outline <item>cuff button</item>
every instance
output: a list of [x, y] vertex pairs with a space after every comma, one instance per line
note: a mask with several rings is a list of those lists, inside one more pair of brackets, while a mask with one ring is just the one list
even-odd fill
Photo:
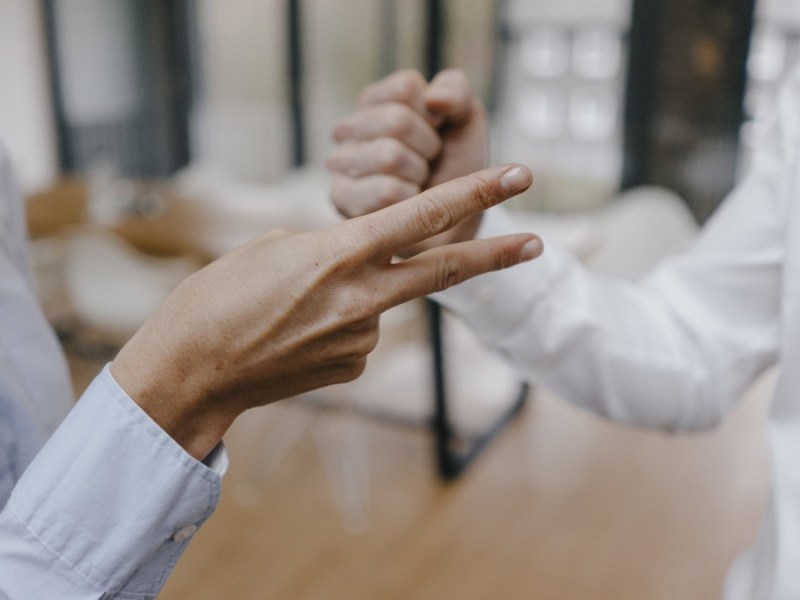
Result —
[[198, 531], [198, 526], [193, 524], [184, 527], [176, 531], [172, 536], [172, 540], [177, 543], [180, 543], [188, 539], [194, 535]]

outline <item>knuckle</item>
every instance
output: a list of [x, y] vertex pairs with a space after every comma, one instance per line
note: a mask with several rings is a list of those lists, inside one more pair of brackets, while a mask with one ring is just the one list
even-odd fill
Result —
[[352, 135], [352, 128], [349, 118], [342, 118], [334, 124], [332, 133], [334, 141], [341, 142], [349, 139]]
[[344, 383], [353, 381], [362, 375], [365, 371], [367, 362], [366, 357], [358, 357], [338, 363], [335, 368], [331, 378], [333, 383]]
[[363, 374], [366, 369], [367, 361], [367, 357], [362, 357], [357, 359], [356, 359], [349, 363], [346, 370], [347, 381], [352, 381], [358, 378]]
[[355, 338], [353, 342], [353, 351], [352, 353], [354, 357], [365, 357], [374, 351], [379, 341], [379, 334], [377, 328], [373, 328], [355, 333]]
[[470, 180], [467, 192], [470, 197], [474, 199], [474, 204], [478, 209], [483, 210], [490, 208], [496, 204], [497, 195], [491, 182], [487, 182], [481, 178], [475, 178]]
[[410, 134], [414, 126], [414, 122], [408, 108], [403, 105], [397, 104], [392, 104], [387, 111], [387, 127], [390, 135], [397, 138], [403, 138]]
[[342, 177], [335, 177], [331, 183], [330, 192], [331, 200], [338, 211], [343, 215], [347, 217], [352, 216], [353, 208], [350, 201], [352, 189], [351, 183], [346, 179]]
[[395, 172], [402, 168], [406, 161], [406, 156], [401, 144], [395, 140], [385, 140], [381, 145], [378, 154], [378, 158], [381, 168], [389, 172]]
[[405, 69], [396, 73], [396, 79], [395, 84], [397, 88], [398, 97], [404, 101], [410, 101], [420, 94], [424, 89], [426, 85], [426, 80], [417, 69]]
[[343, 145], [333, 150], [328, 156], [326, 160], [326, 168], [332, 173], [341, 175], [352, 178], [358, 178], [365, 175], [369, 175], [374, 169], [368, 163], [370, 155], [376, 153], [370, 144], [364, 144], [352, 142], [348, 142]]
[[344, 286], [341, 290], [339, 296], [339, 305], [338, 314], [343, 326], [353, 328], [358, 328], [359, 324], [368, 322], [379, 312], [377, 304], [371, 293], [365, 291], [355, 286]]
[[372, 317], [366, 320], [365, 325], [360, 337], [360, 350], [363, 355], [367, 355], [374, 351], [378, 344], [380, 337], [377, 317]]
[[453, 225], [453, 220], [452, 216], [443, 203], [430, 196], [424, 196], [419, 206], [417, 213], [417, 219], [419, 227], [422, 233], [432, 235], [449, 229]]
[[442, 258], [437, 267], [435, 274], [435, 284], [439, 290], [443, 290], [463, 281], [466, 273], [466, 268], [464, 262], [458, 257], [452, 254], [448, 254]]
[[369, 354], [373, 352], [376, 348], [379, 342], [380, 338], [379, 331], [376, 329], [369, 334], [365, 343], [366, 350], [365, 354]]
[[507, 268], [512, 266], [518, 262], [516, 254], [512, 252], [509, 248], [503, 248], [500, 249], [495, 259], [495, 265], [498, 270]]

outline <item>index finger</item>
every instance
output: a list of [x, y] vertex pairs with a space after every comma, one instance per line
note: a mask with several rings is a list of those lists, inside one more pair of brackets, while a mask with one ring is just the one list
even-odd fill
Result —
[[402, 249], [425, 240], [448, 230], [467, 217], [483, 211], [512, 197], [528, 188], [533, 180], [529, 170], [521, 165], [512, 164], [487, 169], [441, 184], [407, 200], [367, 215], [352, 220], [344, 224], [356, 229], [354, 239], [367, 240], [372, 252], [381, 255], [391, 255]]

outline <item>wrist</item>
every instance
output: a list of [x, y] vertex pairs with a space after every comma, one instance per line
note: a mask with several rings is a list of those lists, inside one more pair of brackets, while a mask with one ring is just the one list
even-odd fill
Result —
[[222, 404], [213, 402], [211, 396], [183, 362], [162, 351], [163, 345], [140, 330], [121, 350], [112, 363], [110, 369], [112, 375], [118, 384], [162, 430], [179, 444], [189, 454], [198, 460], [203, 460], [218, 444], [238, 414], [230, 414], [220, 408]]

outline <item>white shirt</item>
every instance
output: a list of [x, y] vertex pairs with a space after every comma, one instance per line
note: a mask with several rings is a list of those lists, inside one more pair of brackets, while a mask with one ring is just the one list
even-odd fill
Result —
[[26, 248], [22, 204], [12, 182], [7, 162], [0, 150], [0, 508], [0, 600], [130, 598], [140, 600], [156, 597], [196, 529], [211, 515], [219, 499], [221, 477], [227, 466], [227, 455], [221, 446], [202, 464], [191, 457], [161, 429], [119, 387], [106, 367], [71, 411], [72, 395], [67, 367], [59, 345], [38, 306], [31, 281]]
[[[736, 402], [744, 389], [760, 372], [777, 363], [783, 366], [770, 410], [769, 430], [772, 494], [756, 546], [735, 564], [726, 584], [726, 599], [783, 600], [800, 599], [800, 183], [800, 70], [795, 70], [785, 84], [779, 103], [779, 111], [758, 152], [753, 169], [702, 230], [699, 240], [688, 252], [670, 258], [637, 284], [588, 273], [574, 258], [549, 246], [541, 258], [509, 270], [486, 275], [436, 295], [436, 299], [463, 316], [490, 346], [494, 347], [533, 380], [577, 405], [617, 421], [674, 431], [715, 427]], [[499, 208], [488, 214], [478, 235], [486, 237], [517, 231], [513, 220]]]

